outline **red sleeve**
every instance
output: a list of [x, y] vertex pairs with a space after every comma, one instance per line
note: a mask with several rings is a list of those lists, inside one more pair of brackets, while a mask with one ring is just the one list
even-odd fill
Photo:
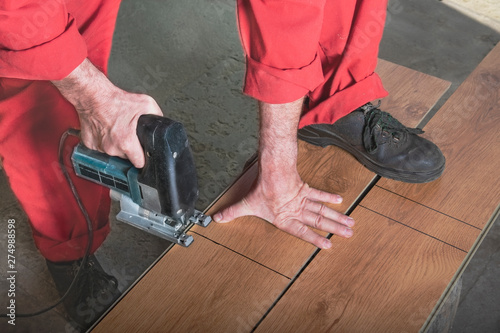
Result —
[[75, 20], [67, 11], [64, 1], [60, 0], [49, 1], [41, 0], [5, 0], [0, 2], [0, 77], [16, 78], [34, 80], [56, 80], [64, 78], [86, 58], [87, 50], [85, 42], [78, 30]]
[[240, 37], [246, 57], [246, 71], [244, 93], [261, 101], [269, 103], [285, 103], [294, 101], [302, 97], [322, 83], [324, 79], [319, 52], [319, 39], [323, 22], [324, 0], [238, 0], [238, 18]]

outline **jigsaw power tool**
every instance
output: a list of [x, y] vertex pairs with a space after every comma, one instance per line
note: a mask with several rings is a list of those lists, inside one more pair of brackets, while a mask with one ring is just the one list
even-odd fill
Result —
[[82, 143], [78, 144], [75, 148], [72, 155], [72, 161], [75, 172], [79, 176], [110, 188], [110, 194], [112, 199], [120, 202], [121, 211], [117, 214], [117, 219], [150, 233], [184, 246], [189, 246], [193, 240], [192, 236], [185, 234], [186, 230], [194, 223], [205, 227], [211, 222], [211, 218], [196, 210], [194, 206], [199, 194], [194, 162], [185, 130], [182, 124], [167, 118], [154, 115], [142, 115], [138, 121], [137, 134], [143, 148], [145, 156], [145, 166], [141, 169], [137, 169], [127, 160], [112, 156], [86, 148]]

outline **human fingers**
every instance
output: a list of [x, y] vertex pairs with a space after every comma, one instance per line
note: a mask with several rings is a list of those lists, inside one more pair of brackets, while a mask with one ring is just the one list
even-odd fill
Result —
[[107, 145], [103, 141], [103, 136], [100, 129], [98, 125], [91, 117], [85, 116], [80, 116], [80, 139], [84, 146], [92, 150], [95, 150], [100, 152], [109, 154]]
[[231, 221], [239, 217], [243, 216], [250, 215], [248, 205], [244, 199], [228, 207], [217, 212], [212, 216], [214, 221], [218, 223], [226, 223]]
[[313, 213], [318, 214], [324, 217], [349, 227], [353, 227], [355, 223], [354, 219], [346, 215], [342, 214], [331, 208], [319, 202], [308, 200], [305, 205], [305, 209]]
[[139, 103], [138, 111], [132, 119], [130, 128], [133, 129], [128, 133], [134, 133], [130, 136], [130, 140], [127, 146], [123, 147], [123, 150], [127, 157], [135, 167], [140, 168], [144, 167], [145, 163], [145, 158], [144, 151], [136, 134], [138, 124], [138, 120], [142, 115], [149, 114], [163, 116], [163, 112], [155, 100], [155, 99], [148, 95], [138, 95]]
[[327, 249], [332, 246], [331, 241], [315, 232], [309, 228], [304, 224], [295, 219], [291, 219], [286, 221], [274, 223], [277, 228], [314, 245], [319, 248], [323, 249]]
[[351, 237], [353, 234], [353, 230], [347, 226], [340, 223], [334, 220], [327, 218], [321, 214], [317, 214], [307, 210], [305, 210], [301, 216], [301, 220], [304, 224], [319, 230], [338, 235], [347, 238]]
[[127, 117], [124, 117], [122, 121], [118, 121], [111, 129], [111, 133], [109, 142], [109, 153], [116, 156], [128, 159], [136, 168], [142, 168], [145, 164], [145, 158], [144, 151], [136, 134], [139, 117], [146, 114], [152, 114], [162, 116], [164, 115], [156, 102], [151, 96], [140, 94], [135, 94], [124, 92], [119, 96], [122, 96], [122, 101], [118, 108], [131, 110]]
[[339, 204], [342, 203], [343, 199], [340, 195], [334, 194], [316, 189], [310, 187], [307, 196], [309, 200], [324, 202], [335, 204]]
[[138, 136], [133, 136], [130, 143], [122, 147], [122, 150], [128, 160], [137, 168], [143, 168], [145, 164], [145, 158], [144, 151], [137, 137]]

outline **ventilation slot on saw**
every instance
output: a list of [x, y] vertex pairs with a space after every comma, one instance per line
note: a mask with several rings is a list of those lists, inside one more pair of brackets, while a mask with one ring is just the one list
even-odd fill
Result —
[[77, 164], [80, 170], [81, 175], [89, 179], [94, 180], [100, 183], [107, 185], [108, 187], [112, 187], [122, 191], [129, 192], [128, 184], [124, 181], [118, 178], [112, 176], [95, 170], [85, 166], [81, 164]]

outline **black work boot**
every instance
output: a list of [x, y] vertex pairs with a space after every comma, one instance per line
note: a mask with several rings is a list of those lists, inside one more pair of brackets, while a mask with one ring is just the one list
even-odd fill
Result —
[[340, 119], [333, 124], [318, 124], [306, 126], [298, 131], [298, 138], [312, 144], [323, 147], [330, 145], [336, 145], [349, 152], [368, 169], [384, 177], [410, 183], [423, 183], [433, 181], [441, 175], [445, 167], [445, 158], [439, 148], [433, 143], [419, 136], [423, 131], [419, 129], [408, 128], [402, 124], [388, 113], [381, 111], [378, 107], [368, 103]]
[[[83, 331], [88, 330], [91, 326], [115, 301], [121, 294], [118, 289], [118, 282], [116, 278], [110, 275], [106, 274], [95, 257], [91, 254], [83, 267], [75, 283], [71, 288], [69, 293], [63, 301], [67, 313], [71, 319], [71, 324], [77, 329]], [[78, 270], [83, 259], [62, 263], [57, 263], [46, 260], [47, 266], [54, 280], [57, 289], [61, 297], [65, 294], [77, 274]]]

